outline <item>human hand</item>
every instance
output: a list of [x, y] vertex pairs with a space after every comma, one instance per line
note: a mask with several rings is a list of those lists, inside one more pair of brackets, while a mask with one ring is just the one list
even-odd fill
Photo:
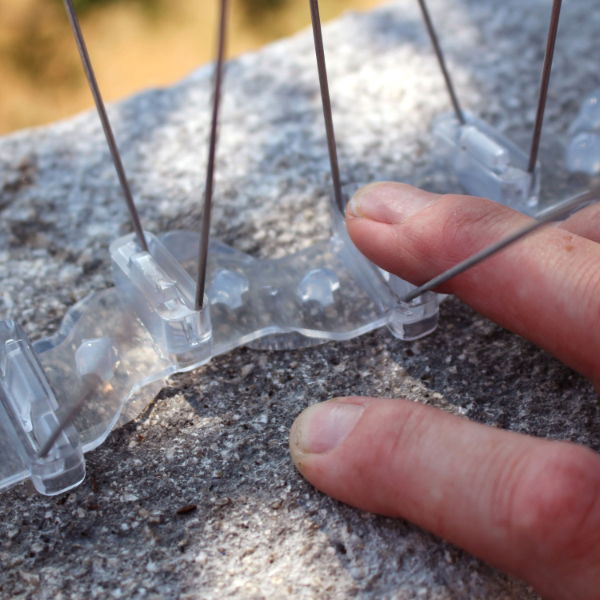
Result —
[[[595, 600], [600, 599], [600, 455], [572, 443], [544, 440], [480, 425], [435, 409], [404, 400], [351, 397], [339, 398], [309, 407], [295, 421], [290, 434], [291, 457], [302, 474], [320, 490], [344, 502], [372, 512], [408, 519], [504, 570], [529, 581], [545, 598]], [[438, 290], [454, 294], [491, 319], [538, 344], [592, 380], [600, 391], [600, 206], [591, 206], [556, 227], [547, 227], [447, 282]], [[373, 184], [359, 191], [347, 208], [347, 226], [354, 243], [374, 263], [418, 285], [526, 223], [528, 217], [487, 200], [462, 196], [431, 194], [401, 183]]]

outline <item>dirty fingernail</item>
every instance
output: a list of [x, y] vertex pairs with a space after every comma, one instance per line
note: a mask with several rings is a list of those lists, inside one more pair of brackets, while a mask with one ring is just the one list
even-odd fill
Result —
[[404, 222], [407, 218], [431, 204], [438, 198], [437, 194], [427, 192], [406, 184], [384, 182], [370, 184], [358, 190], [349, 201], [347, 209], [348, 216], [365, 218], [384, 223], [397, 224]]
[[306, 454], [320, 454], [328, 452], [339, 446], [354, 428], [364, 411], [364, 407], [360, 405], [344, 402], [339, 399], [335, 399], [311, 406], [303, 411], [295, 421], [292, 429], [291, 440], [292, 453], [296, 450]]

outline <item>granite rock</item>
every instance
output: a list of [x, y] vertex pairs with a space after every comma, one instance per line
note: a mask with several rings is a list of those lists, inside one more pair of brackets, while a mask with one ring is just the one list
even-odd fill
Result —
[[[338, 395], [404, 396], [492, 425], [551, 438], [573, 440], [600, 451], [600, 414], [597, 395], [585, 380], [536, 348], [451, 299], [443, 305], [439, 330], [424, 340], [404, 344], [383, 330], [349, 341], [296, 351], [268, 352], [241, 348], [191, 373], [173, 377], [142, 416], [114, 432], [102, 447], [87, 455], [88, 477], [78, 489], [55, 498], [40, 497], [25, 483], [0, 495], [0, 596], [7, 598], [419, 598], [536, 598], [526, 586], [410, 524], [366, 514], [324, 497], [301, 479], [289, 460], [286, 434], [295, 416], [307, 405]], [[87, 112], [66, 121], [0, 138], [0, 317], [19, 319], [34, 340], [55, 331], [68, 307], [92, 291], [111, 285], [107, 244], [130, 227], [96, 115]], [[219, 152], [213, 230], [218, 238], [256, 256], [280, 256], [327, 235], [328, 161], [310, 32], [304, 32], [232, 61], [228, 66]], [[403, 180], [441, 192], [453, 186], [431, 159], [430, 121], [450, 106], [414, 1], [401, 0], [367, 14], [347, 14], [324, 29], [343, 183], [349, 187], [379, 179]], [[548, 1], [431, 0], [462, 103], [527, 148], [533, 117], [549, 9]], [[144, 226], [152, 231], [199, 227], [212, 69], [205, 66], [170, 88], [148, 90], [109, 108]], [[567, 129], [584, 95], [600, 85], [595, 32], [600, 28], [600, 14], [581, 2], [564, 6], [542, 147], [544, 203], [556, 200], [574, 182], [558, 167]]]

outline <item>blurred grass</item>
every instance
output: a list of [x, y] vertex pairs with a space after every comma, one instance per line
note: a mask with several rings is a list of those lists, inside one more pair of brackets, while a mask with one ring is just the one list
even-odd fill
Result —
[[[187, 0], [75, 0], [99, 81], [106, 100], [114, 100], [143, 88], [168, 84], [181, 78], [199, 65], [212, 59], [214, 44], [214, 28], [218, 4], [217, 0], [194, 2]], [[71, 115], [92, 105], [61, 0], [0, 0], [0, 79], [2, 86], [0, 97], [0, 134], [26, 127], [38, 125]], [[310, 20], [307, 0], [232, 0], [228, 53], [232, 56], [259, 47], [274, 39], [288, 35], [308, 25]], [[327, 20], [348, 9], [367, 9], [379, 4], [382, 0], [320, 0], [322, 19]]]

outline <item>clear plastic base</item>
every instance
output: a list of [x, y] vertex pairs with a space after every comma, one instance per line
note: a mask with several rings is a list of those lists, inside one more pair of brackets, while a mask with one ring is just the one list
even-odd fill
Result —
[[85, 476], [85, 464], [79, 434], [73, 426], [66, 427], [46, 456], [40, 457], [40, 451], [46, 442], [57, 428], [65, 407], [60, 405], [38, 359], [21, 327], [12, 321], [2, 321], [0, 328], [0, 485], [9, 485], [29, 475], [39, 493], [51, 495], [67, 490], [79, 484]]
[[586, 97], [583, 102], [578, 115], [569, 128], [570, 140], [565, 151], [565, 160], [567, 168], [572, 172], [596, 176], [600, 175], [600, 87]]
[[435, 119], [433, 126], [433, 135], [439, 142], [436, 151], [439, 159], [451, 172], [468, 194], [487, 198], [527, 214], [533, 214], [538, 204], [540, 187], [539, 164], [532, 175], [527, 169], [528, 158], [525, 153], [499, 132], [483, 121], [469, 113], [465, 114], [466, 124], [462, 125], [453, 113], [442, 115]]
[[[114, 427], [135, 417], [152, 400], [168, 375], [198, 367], [212, 358], [243, 345], [273, 349], [294, 349], [333, 340], [347, 340], [386, 325], [395, 337], [411, 341], [432, 332], [437, 326], [438, 296], [430, 292], [408, 304], [398, 301], [413, 286], [380, 270], [361, 255], [346, 234], [341, 215], [334, 216], [332, 237], [298, 253], [276, 260], [256, 259], [214, 240], [210, 245], [205, 304], [201, 312], [193, 309], [193, 280], [199, 235], [176, 230], [157, 237], [147, 233], [150, 253], [140, 251], [131, 235], [116, 240], [110, 248], [116, 287], [92, 295], [70, 309], [56, 335], [31, 345], [20, 328], [8, 322], [0, 326], [0, 490], [29, 477], [42, 494], [56, 494], [78, 485], [84, 477], [83, 453], [100, 445]], [[46, 459], [38, 459], [38, 451], [63, 416], [78, 404], [82, 408]]]

